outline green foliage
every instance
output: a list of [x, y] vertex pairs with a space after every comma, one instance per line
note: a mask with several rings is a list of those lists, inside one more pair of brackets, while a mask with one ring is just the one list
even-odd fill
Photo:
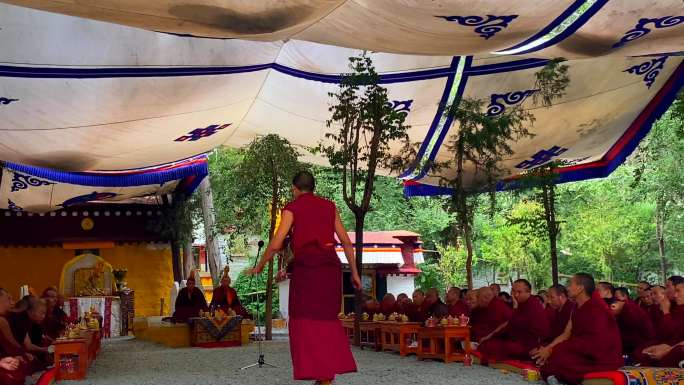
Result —
[[[235, 282], [233, 282], [232, 287], [238, 292], [242, 305], [254, 316], [258, 306], [259, 312], [259, 318], [263, 324], [265, 317], [265, 294], [259, 294], [259, 303], [257, 303], [257, 296], [249, 296], [248, 293], [259, 292], [265, 292], [267, 287], [267, 279], [266, 274], [262, 274], [254, 276], [250, 276], [240, 273]], [[277, 286], [273, 298], [273, 309], [279, 309], [279, 299], [277, 288]], [[255, 260], [255, 256], [251, 256], [249, 260], [249, 266], [253, 266]], [[272, 315], [274, 319], [277, 315], [278, 311], [274, 310]]]
[[342, 198], [351, 211], [360, 219], [362, 224], [365, 213], [369, 211], [377, 167], [391, 161], [390, 145], [391, 141], [406, 140], [408, 127], [404, 123], [407, 113], [396, 111], [388, 97], [387, 89], [378, 84], [379, 77], [369, 55], [365, 52], [359, 56], [349, 58], [351, 72], [343, 75], [338, 92], [328, 94], [334, 100], [329, 110], [332, 114], [326, 125], [337, 131], [326, 133], [327, 142], [320, 144], [315, 150], [324, 154], [334, 170], [340, 172], [342, 193]]
[[180, 246], [193, 240], [193, 231], [196, 225], [201, 219], [201, 208], [198, 193], [196, 192], [189, 197], [180, 195], [176, 195], [169, 204], [163, 207], [161, 216], [150, 224], [150, 230], [160, 234], [161, 237], [169, 241], [174, 241]]

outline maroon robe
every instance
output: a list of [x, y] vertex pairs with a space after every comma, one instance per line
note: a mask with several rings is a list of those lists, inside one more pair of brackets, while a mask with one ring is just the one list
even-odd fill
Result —
[[228, 287], [219, 286], [213, 290], [212, 299], [210, 305], [210, 309], [220, 309], [227, 313], [229, 309], [232, 309], [236, 314], [245, 318], [251, 319], [252, 317], [242, 305], [234, 288], [227, 286]]
[[547, 338], [550, 332], [550, 325], [543, 306], [540, 300], [535, 297], [531, 297], [523, 303], [519, 303], [517, 308], [513, 310], [512, 315], [505, 328], [501, 330], [489, 339], [483, 342], [477, 349], [483, 354], [483, 363], [491, 359], [500, 360], [511, 359], [526, 360], [530, 359], [529, 352], [533, 349], [540, 346], [541, 342]]
[[383, 314], [386, 318], [387, 317], [393, 313], [399, 313], [399, 307], [397, 303], [396, 302], [390, 303], [384, 301], [380, 303], [380, 307], [379, 312]]
[[194, 287], [192, 293], [188, 294], [189, 289], [186, 287], [181, 289], [175, 303], [175, 310], [173, 316], [174, 322], [185, 322], [194, 317], [198, 317], [200, 311], [208, 311], [208, 307], [203, 293], [198, 287]]
[[627, 300], [624, 305], [621, 312], [615, 317], [619, 327], [622, 341], [623, 353], [628, 355], [632, 355], [636, 349], [654, 338], [654, 328], [647, 312], [634, 302]]
[[348, 340], [338, 317], [341, 306], [342, 280], [341, 262], [335, 251], [335, 228], [336, 208], [333, 202], [316, 196], [310, 193], [304, 193], [283, 208], [295, 216], [291, 232], [291, 241], [294, 257], [291, 263], [292, 268], [289, 295], [289, 337], [294, 380], [332, 380], [336, 375], [356, 371], [356, 363], [350, 349]]
[[500, 299], [495, 297], [491, 301], [486, 308], [477, 308], [480, 309], [475, 320], [471, 319], [471, 340], [478, 342], [482, 338], [488, 335], [492, 332], [499, 326], [510, 319], [513, 311], [505, 302]]
[[468, 306], [464, 301], [460, 300], [459, 300], [454, 303], [455, 304], [448, 305], [448, 312], [450, 316], [454, 317], [458, 317], [462, 315], [464, 315], [469, 316], [470, 312], [470, 310]]
[[42, 328], [45, 334], [46, 335], [54, 340], [58, 338], [65, 331], [68, 320], [68, 317], [61, 307], [55, 306], [52, 311], [47, 314], [45, 320], [43, 321]]
[[[634, 360], [639, 363], [645, 366], [667, 366], [668, 360], [664, 358], [659, 361], [651, 358], [643, 353], [643, 349], [655, 345], [662, 344], [675, 345], [684, 340], [684, 305], [677, 305], [675, 304], [671, 306], [669, 314], [665, 315], [660, 312], [658, 324], [654, 325], [655, 331], [655, 338], [637, 347], [634, 353]], [[672, 352], [670, 354], [676, 354]]]
[[[11, 371], [0, 369], [0, 384], [5, 385], [23, 385], [26, 377], [30, 374], [29, 366], [26, 362], [22, 362], [17, 370]], [[26, 357], [26, 353], [22, 345], [15, 341], [11, 341], [0, 332], [0, 358], [7, 357]], [[0, 316], [5, 320], [7, 319], [3, 316]]]
[[431, 305], [429, 305], [424, 301], [420, 306], [413, 304], [409, 307], [407, 316], [411, 322], [417, 322], [424, 323], [429, 317], [429, 310]]
[[573, 312], [576, 308], [576, 303], [568, 299], [566, 302], [560, 309], [556, 310], [552, 308], [546, 308], [552, 310], [552, 312], [547, 312], [547, 314], [550, 318], [550, 332], [548, 337], [545, 342], [545, 344], [549, 344], [564, 332], [568, 323], [570, 320]]
[[623, 365], [622, 350], [619, 330], [616, 321], [603, 300], [593, 297], [573, 311], [572, 320], [572, 330], [569, 339], [555, 346], [545, 365], [540, 369], [544, 379], [552, 375], [560, 381], [575, 385], [579, 385], [584, 375], [590, 372], [607, 371], [617, 370]]

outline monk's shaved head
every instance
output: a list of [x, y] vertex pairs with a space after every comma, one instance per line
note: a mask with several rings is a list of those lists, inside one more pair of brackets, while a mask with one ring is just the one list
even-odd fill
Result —
[[478, 306], [483, 307], [485, 307], [489, 305], [489, 304], [495, 296], [494, 291], [489, 287], [485, 287], [478, 289], [477, 294], [478, 302]]
[[[591, 297], [596, 288], [595, 282], [593, 278], [590, 274], [584, 273], [578, 273], [573, 276], [571, 280], [571, 286], [574, 282], [574, 284], [582, 288], [583, 292], [588, 296]], [[578, 294], [570, 292], [571, 296], [575, 296]]]
[[475, 309], [478, 305], [478, 289], [473, 289], [475, 290], [471, 290], [466, 293], [465, 300], [470, 309]]
[[315, 188], [315, 180], [313, 175], [308, 171], [300, 171], [293, 177], [293, 181], [292, 183], [294, 187], [303, 192], [313, 192]]

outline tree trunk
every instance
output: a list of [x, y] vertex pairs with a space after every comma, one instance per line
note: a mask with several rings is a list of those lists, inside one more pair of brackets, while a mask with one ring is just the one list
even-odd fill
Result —
[[219, 266], [218, 262], [220, 255], [218, 243], [215, 237], [215, 222], [213, 198], [211, 187], [210, 179], [207, 175], [199, 185], [200, 193], [200, 197], [204, 223], [206, 246], [206, 252], [210, 273], [214, 284], [218, 283], [219, 277]]
[[[272, 340], [272, 325], [273, 303], [273, 287], [274, 281], [273, 276], [274, 260], [273, 258], [268, 262], [267, 275], [266, 294], [265, 315], [264, 319], [266, 332], [265, 333], [265, 340]], [[278, 188], [278, 183], [277, 176], [275, 172], [275, 166], [272, 162], [272, 195], [270, 215], [269, 237], [269, 241], [273, 238], [276, 228], [275, 229], [278, 210], [278, 203], [279, 199]]]
[[192, 242], [189, 241], [184, 244], [183, 253], [183, 259], [184, 263], [183, 276], [187, 278], [196, 267], [192, 247]]
[[[361, 278], [363, 275], [362, 265], [363, 253], [363, 236], [365, 216], [365, 212], [355, 212], [355, 246], [356, 268]], [[360, 323], [362, 311], [363, 293], [363, 289], [355, 291], [355, 312], [356, 316], [354, 322], [354, 345], [360, 346]]]
[[473, 250], [472, 239], [471, 228], [469, 223], [465, 223], [463, 229], [467, 252], [466, 267], [467, 281], [468, 289], [471, 290], [473, 289], [473, 272], [472, 268], [473, 258]]
[[667, 271], [668, 265], [665, 253], [664, 225], [664, 215], [662, 205], [659, 201], [656, 208], [656, 235], [660, 260], [662, 279], [663, 284], [665, 284], [667, 277]]
[[182, 275], [183, 268], [181, 262], [181, 253], [179, 245], [176, 240], [171, 240], [170, 242], [172, 258], [172, 265], [173, 271], [174, 281], [180, 282], [184, 279]]
[[543, 190], [545, 205], [547, 228], [550, 246], [550, 252], [553, 284], [558, 285], [558, 263], [557, 244], [558, 224], [555, 217], [555, 190], [554, 185], [544, 185]]

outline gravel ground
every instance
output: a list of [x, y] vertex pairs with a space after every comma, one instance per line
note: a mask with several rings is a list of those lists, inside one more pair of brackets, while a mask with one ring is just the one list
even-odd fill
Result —
[[[175, 349], [132, 339], [106, 341], [98, 358], [89, 371], [87, 381], [67, 382], [71, 384], [162, 385], [180, 384], [225, 385], [236, 385], [307, 384], [292, 380], [292, 371], [287, 341], [274, 341], [263, 343], [266, 361], [276, 365], [280, 368], [254, 368], [240, 372], [239, 368], [256, 362], [257, 352], [256, 344], [237, 348], [209, 349], [191, 348]], [[381, 353], [353, 348], [359, 369], [358, 373], [339, 376], [336, 385], [407, 385], [411, 384], [430, 385], [452, 384], [457, 385], [516, 385], [531, 384], [515, 374], [504, 374], [496, 370], [475, 365], [466, 369], [459, 363], [446, 364], [434, 361], [418, 362], [414, 356], [402, 357], [388, 352]]]

